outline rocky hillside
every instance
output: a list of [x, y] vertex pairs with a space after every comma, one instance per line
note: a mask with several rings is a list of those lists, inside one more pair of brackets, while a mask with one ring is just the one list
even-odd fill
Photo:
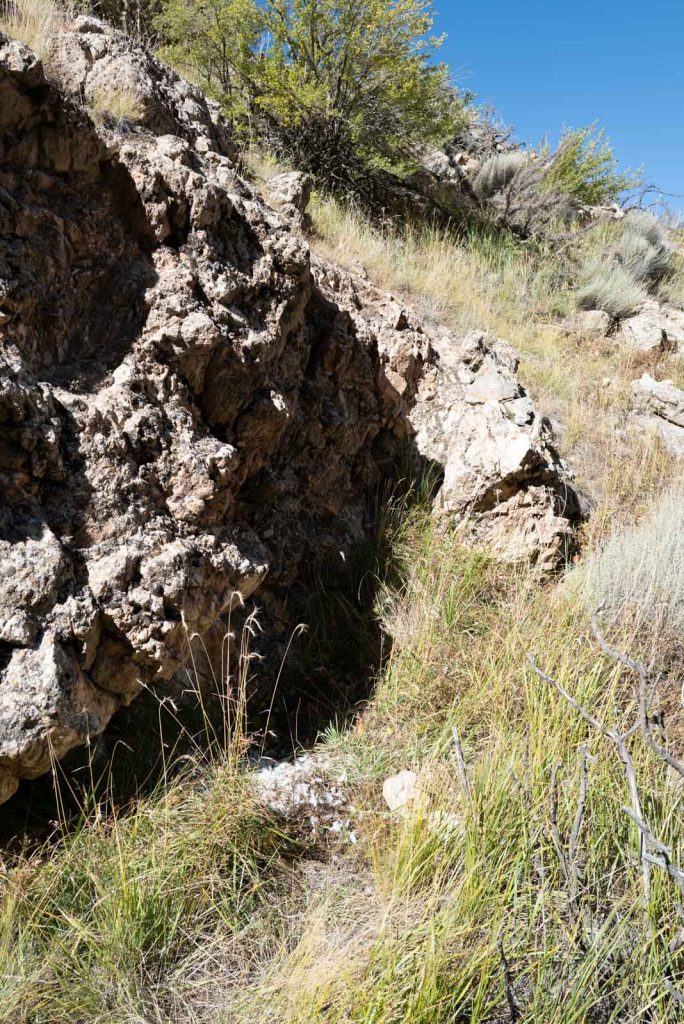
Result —
[[[307, 244], [238, 172], [225, 124], [201, 94], [122, 35], [82, 16], [50, 41], [50, 78], [36, 55], [19, 42], [0, 37], [0, 467], [4, 497], [0, 543], [0, 797], [7, 799], [21, 778], [35, 778], [71, 748], [101, 732], [115, 711], [144, 689], [171, 679], [188, 661], [188, 636], [205, 633], [246, 602], [258, 598], [281, 630], [283, 598], [304, 569], [350, 552], [366, 530], [367, 491], [410, 461], [440, 478], [434, 515], [463, 518], [504, 557], [553, 566], [571, 545], [580, 505], [553, 445], [549, 424], [535, 409], [516, 376], [517, 358], [507, 343], [479, 330], [460, 337], [419, 317], [369, 281], [312, 256]], [[123, 92], [135, 102], [136, 119], [91, 116], [86, 103]]]

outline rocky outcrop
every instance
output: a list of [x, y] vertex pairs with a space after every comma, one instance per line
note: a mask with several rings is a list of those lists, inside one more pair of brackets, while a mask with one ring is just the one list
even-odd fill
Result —
[[[508, 557], [526, 556], [549, 565], [561, 555], [579, 510], [548, 431], [516, 379], [516, 357], [505, 343], [477, 332], [463, 339], [429, 327], [369, 283], [312, 258], [308, 247], [236, 172], [224, 126], [200, 94], [125, 39], [88, 18], [52, 42], [61, 89], [49, 83], [38, 59], [23, 46], [0, 37], [0, 480], [0, 800], [70, 749], [102, 731], [112, 714], [144, 689], [171, 678], [187, 660], [189, 635], [200, 634], [254, 595], [279, 595], [331, 552], [346, 552], [365, 534], [366, 493], [405, 456], [443, 471], [438, 513], [466, 517]], [[142, 104], [139, 124], [105, 121], [95, 127], [79, 97], [133, 81]]]
[[671, 380], [657, 381], [645, 372], [640, 379], [633, 382], [632, 391], [634, 414], [636, 422], [645, 428], [658, 431], [666, 449], [676, 456], [684, 456], [684, 391], [675, 387]]
[[311, 228], [311, 222], [307, 212], [310, 202], [313, 183], [311, 176], [302, 172], [293, 171], [278, 174], [271, 178], [268, 183], [269, 200], [277, 205], [279, 211], [290, 220], [294, 229], [308, 232]]
[[564, 332], [571, 335], [577, 335], [587, 338], [598, 338], [605, 337], [611, 329], [613, 322], [609, 314], [601, 310], [579, 310], [564, 320], [561, 326]]
[[626, 346], [641, 352], [676, 351], [684, 347], [684, 312], [672, 306], [662, 305], [654, 300], [649, 300], [637, 313], [621, 322], [617, 335], [617, 340]]

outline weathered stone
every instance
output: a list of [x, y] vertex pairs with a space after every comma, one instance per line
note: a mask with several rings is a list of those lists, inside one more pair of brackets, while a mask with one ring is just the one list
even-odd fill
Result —
[[300, 214], [305, 214], [310, 201], [312, 185], [312, 180], [310, 176], [301, 172], [285, 172], [271, 178], [268, 183], [269, 196], [276, 202], [292, 208]]
[[[223, 126], [199, 93], [127, 40], [89, 17], [52, 41], [62, 91], [47, 82], [35, 55], [0, 38], [0, 480], [4, 501], [0, 524], [0, 800], [12, 791], [16, 779], [46, 772], [52, 760], [100, 732], [115, 711], [145, 689], [172, 678], [187, 662], [189, 637], [204, 634], [257, 593], [266, 608], [283, 609], [288, 587], [366, 535], [366, 495], [409, 454], [416, 463], [445, 473], [436, 511], [471, 518], [477, 535], [490, 538], [506, 558], [531, 557], [547, 565], [561, 553], [579, 509], [548, 430], [516, 378], [517, 357], [506, 343], [478, 332], [461, 339], [428, 326], [368, 280], [311, 257], [308, 247], [235, 171]], [[141, 126], [96, 125], [64, 92], [86, 96], [103, 83], [134, 85], [146, 111]]]
[[636, 420], [644, 426], [658, 431], [667, 449], [677, 456], [684, 456], [684, 391], [676, 388], [670, 380], [657, 381], [645, 372], [641, 378], [632, 384], [632, 394]]
[[635, 315], [622, 321], [617, 334], [617, 340], [630, 347], [642, 352], [648, 352], [657, 350], [666, 351], [677, 349], [684, 344], [684, 322], [682, 322], [682, 315], [670, 307], [664, 306], [653, 300], [649, 300]]
[[116, 109], [116, 99], [122, 97], [130, 101], [134, 120], [159, 135], [171, 134], [185, 139], [197, 150], [206, 153], [211, 150], [236, 156], [226, 123], [218, 114], [218, 106], [208, 101], [199, 89], [182, 79], [171, 69], [157, 60], [141, 47], [134, 46], [126, 35], [113, 29], [95, 17], [85, 15], [76, 18], [65, 31], [61, 31], [52, 37], [48, 50], [51, 73], [65, 93], [86, 101], [105, 111], [109, 100]]
[[583, 310], [576, 313], [564, 321], [563, 328], [569, 333], [587, 336], [604, 337], [608, 332], [612, 323], [611, 317], [603, 310]]
[[395, 775], [388, 778], [384, 781], [382, 790], [384, 799], [391, 812], [404, 808], [419, 796], [419, 783], [418, 776], [413, 771], [403, 770]]

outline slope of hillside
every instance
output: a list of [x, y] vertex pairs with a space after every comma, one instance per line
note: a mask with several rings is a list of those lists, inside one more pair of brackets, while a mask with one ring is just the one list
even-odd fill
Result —
[[[319, 193], [306, 211], [306, 182], [262, 155], [238, 159], [223, 119], [198, 90], [103, 23], [87, 18], [51, 21], [42, 56], [0, 34], [0, 454], [5, 502], [1, 515], [0, 796], [49, 769], [55, 791], [53, 819], [0, 851], [0, 1024], [213, 1022], [342, 1024], [679, 1021], [684, 1000], [681, 643], [681, 459], [671, 437], [684, 427], [678, 273], [637, 314], [576, 313], [576, 281], [561, 247], [521, 244], [510, 234], [380, 225], [352, 205]], [[134, 758], [153, 753], [149, 710], [174, 726], [152, 781], [131, 794], [116, 777], [117, 741], [108, 749], [107, 720], [142, 691], [123, 719]], [[298, 712], [313, 681], [330, 685], [315, 747], [298, 749]], [[349, 711], [342, 678], [356, 662], [365, 664], [367, 699]], [[579, 243], [590, 259], [622, 241], [610, 223]], [[24, 789], [0, 810], [6, 821], [31, 820]], [[291, 739], [272, 718], [286, 689]], [[78, 772], [58, 761], [75, 744], [87, 750]], [[371, 658], [359, 658], [367, 627], [382, 638]], [[189, 733], [183, 703], [197, 703], [202, 729]]]

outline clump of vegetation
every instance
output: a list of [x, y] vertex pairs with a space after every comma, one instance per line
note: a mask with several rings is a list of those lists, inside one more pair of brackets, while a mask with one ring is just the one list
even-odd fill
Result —
[[[617, 201], [622, 192], [639, 184], [640, 176], [620, 172], [610, 144], [602, 132], [592, 127], [565, 132], [556, 153], [544, 145], [538, 153], [530, 153], [518, 148], [508, 148], [485, 157], [471, 183], [472, 190], [482, 206], [492, 214], [494, 223], [525, 236], [547, 237], [567, 230], [577, 219], [585, 206]], [[502, 131], [497, 127], [491, 128], [485, 121], [483, 128], [485, 139], [496, 140]]]
[[601, 550], [587, 558], [582, 573], [585, 599], [592, 608], [603, 604], [612, 616], [647, 627], [652, 635], [682, 635], [684, 628], [684, 488], [676, 486], [662, 494], [640, 522], [607, 541]]
[[603, 130], [594, 125], [583, 128], [566, 130], [563, 134], [557, 151], [550, 162], [549, 170], [544, 179], [544, 187], [551, 191], [557, 190], [572, 197], [578, 203], [589, 205], [604, 205], [617, 201], [621, 194], [642, 184], [641, 172], [620, 171], [617, 160]]
[[585, 263], [580, 274], [579, 283], [576, 293], [576, 300], [579, 307], [585, 309], [598, 309], [606, 312], [615, 319], [625, 318], [634, 313], [648, 298], [648, 293], [644, 286], [637, 282], [629, 270], [609, 258], [593, 257]]
[[52, 36], [63, 29], [73, 15], [74, 7], [67, 3], [61, 5], [49, 0], [3, 0], [0, 4], [0, 29], [13, 38], [19, 39], [42, 58], [47, 56]]
[[361, 0], [353, 5], [336, 0], [298, 4], [288, 0], [212, 0], [200, 5], [183, 0], [166, 0], [156, 24], [166, 44], [163, 52], [182, 64], [189, 64], [201, 83], [220, 99], [229, 116], [302, 169], [313, 173], [321, 183], [334, 187], [354, 185], [359, 191], [368, 172], [407, 172], [415, 163], [421, 147], [440, 144], [456, 132], [463, 108], [449, 82], [447, 67], [433, 60], [442, 40], [429, 37], [434, 18], [432, 0]]
[[118, 124], [129, 122], [140, 122], [145, 116], [145, 105], [138, 93], [132, 89], [119, 88], [102, 92], [97, 92], [90, 100], [89, 106], [95, 121], [109, 121]]
[[603, 251], [586, 259], [580, 273], [579, 287], [576, 295], [578, 306], [587, 309], [603, 309], [617, 320], [631, 315], [651, 296], [658, 296], [663, 282], [674, 269], [673, 253], [662, 224], [653, 216], [645, 211], [633, 210], [617, 225]]
[[529, 161], [528, 155], [523, 150], [514, 150], [493, 155], [482, 164], [473, 181], [473, 186], [478, 195], [484, 199], [488, 199], [509, 185], [520, 171]]
[[653, 216], [645, 211], [634, 210], [628, 213], [622, 225], [617, 246], [617, 255], [620, 262], [629, 272], [636, 281], [652, 289], [670, 272], [672, 265], [672, 253], [661, 223]]

